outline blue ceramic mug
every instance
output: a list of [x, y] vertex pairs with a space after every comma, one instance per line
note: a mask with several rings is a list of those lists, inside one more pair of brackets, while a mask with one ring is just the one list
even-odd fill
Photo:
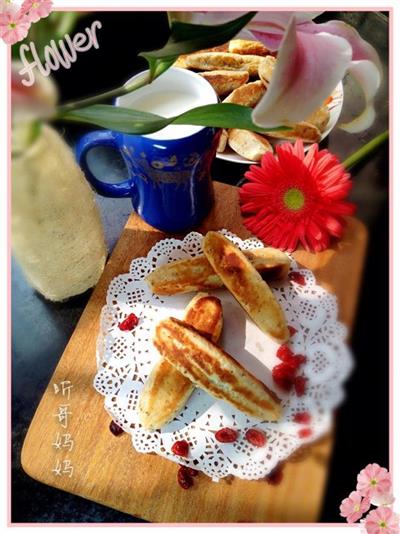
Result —
[[[77, 146], [77, 159], [88, 180], [100, 194], [110, 197], [131, 197], [133, 208], [150, 225], [165, 232], [180, 233], [198, 225], [208, 213], [213, 202], [210, 168], [215, 156], [220, 133], [219, 129], [199, 126], [170, 125], [158, 132], [142, 136], [125, 134], [107, 130], [95, 131], [82, 137]], [[115, 105], [152, 112], [166, 117], [176, 115], [196, 106], [218, 102], [218, 97], [209, 83], [199, 75], [183, 69], [171, 68], [149, 85], [116, 99]], [[99, 146], [111, 147], [119, 151], [127, 167], [128, 178], [120, 183], [107, 183], [96, 177], [90, 169], [87, 160], [88, 151]], [[128, 83], [137, 78], [135, 75]]]

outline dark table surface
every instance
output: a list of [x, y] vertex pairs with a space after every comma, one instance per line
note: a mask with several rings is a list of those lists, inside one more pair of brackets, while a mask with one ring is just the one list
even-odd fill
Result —
[[[352, 346], [357, 366], [347, 385], [347, 397], [337, 416], [335, 445], [321, 521], [328, 522], [340, 522], [338, 507], [341, 501], [354, 487], [357, 473], [368, 463], [377, 462], [384, 466], [388, 464], [388, 204], [388, 153], [385, 145], [366, 163], [353, 171], [354, 184], [350, 199], [358, 205], [357, 215], [368, 227], [370, 239], [357, 316], [352, 338]], [[90, 291], [65, 303], [50, 303], [29, 287], [18, 265], [13, 260], [12, 267], [12, 522], [134, 522], [140, 520], [36, 482], [23, 473], [20, 463], [21, 446], [36, 408], [90, 295]], [[322, 19], [341, 18], [354, 25], [358, 30], [379, 52], [384, 67], [384, 79], [376, 101], [377, 119], [371, 128], [360, 134], [351, 135], [336, 128], [323, 145], [343, 159], [387, 127], [388, 121], [387, 71], [388, 61], [388, 22], [384, 13], [333, 13], [323, 15]], [[129, 199], [109, 199], [95, 195], [101, 210], [109, 252], [113, 249], [131, 211]], [[247, 167], [216, 160], [213, 169], [214, 180], [237, 185]], [[127, 24], [132, 13], [89, 14], [81, 24], [85, 28], [90, 20], [100, 19], [105, 27], [116, 23]], [[120, 162], [104, 153], [97, 153], [94, 163], [106, 174], [119, 174]], [[345, 107], [348, 111], [359, 105], [359, 92], [345, 79]], [[69, 127], [64, 133], [71, 142], [81, 131]], [[369, 398], [373, 379], [374, 403], [365, 410], [365, 400]], [[120, 70], [122, 79], [127, 79], [132, 71], [125, 66]], [[61, 88], [66, 85], [65, 72], [60, 72], [58, 79]], [[93, 76], [98, 91], [102, 89], [99, 76]], [[370, 430], [370, 420], [374, 421], [374, 438]], [[138, 17], [154, 17], [154, 14], [143, 14]], [[66, 96], [75, 98], [74, 89]]]

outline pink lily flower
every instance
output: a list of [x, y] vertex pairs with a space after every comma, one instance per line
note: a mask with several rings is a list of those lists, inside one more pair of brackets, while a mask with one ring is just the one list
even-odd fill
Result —
[[276, 125], [279, 112], [278, 105], [285, 110], [288, 122], [296, 122], [302, 120], [314, 111], [331, 93], [347, 72], [355, 78], [363, 90], [365, 98], [365, 108], [361, 115], [349, 123], [340, 126], [350, 132], [363, 131], [375, 121], [375, 111], [373, 105], [373, 99], [381, 83], [381, 65], [378, 55], [373, 47], [359, 36], [357, 31], [346, 23], [334, 20], [326, 23], [317, 24], [306, 18], [314, 18], [317, 14], [305, 14], [299, 19], [297, 14], [260, 12], [248, 26], [255, 39], [261, 40], [272, 51], [279, 50], [277, 64], [267, 92], [254, 111], [253, 118], [255, 123], [266, 127]]
[[[379, 58], [374, 48], [361, 37], [356, 30], [346, 23], [334, 20], [319, 25], [311, 20], [321, 13], [293, 12], [276, 12], [260, 11], [239, 35], [244, 38], [260, 40], [273, 52], [278, 51], [277, 62], [268, 89], [253, 111], [252, 119], [258, 126], [267, 128], [303, 120], [324, 102], [347, 73], [353, 76], [363, 89], [365, 100], [365, 107], [361, 115], [352, 121], [340, 126], [345, 130], [353, 133], [367, 129], [373, 123], [375, 116], [373, 101], [381, 82], [382, 70]], [[244, 13], [200, 12], [191, 14], [190, 22], [209, 24], [221, 23], [239, 16]], [[172, 18], [182, 19], [181, 15], [173, 14]], [[189, 21], [186, 15], [183, 20]]]
[[11, 45], [24, 39], [27, 35], [31, 24], [29, 20], [25, 16], [25, 15], [19, 12], [15, 12], [12, 10], [6, 10], [0, 14], [0, 36], [6, 44], [10, 44]]

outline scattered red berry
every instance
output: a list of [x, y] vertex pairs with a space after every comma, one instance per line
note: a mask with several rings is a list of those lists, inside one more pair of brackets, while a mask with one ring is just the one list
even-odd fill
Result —
[[232, 443], [236, 441], [238, 436], [238, 432], [236, 430], [229, 428], [226, 427], [219, 430], [215, 433], [215, 439], [220, 442], [223, 443]]
[[306, 386], [307, 378], [306, 378], [302, 376], [297, 376], [296, 378], [295, 376], [294, 383], [295, 389], [297, 396], [303, 396], [305, 392], [306, 388]]
[[304, 424], [309, 424], [311, 420], [311, 416], [310, 413], [306, 412], [299, 412], [294, 415], [293, 420], [294, 422]]
[[313, 433], [311, 428], [307, 427], [299, 429], [298, 434], [299, 437], [302, 438], [306, 438], [311, 436], [312, 434]]
[[189, 489], [193, 484], [193, 480], [189, 473], [188, 472], [186, 467], [185, 466], [181, 466], [178, 470], [177, 477], [178, 482], [180, 486], [184, 489]]
[[177, 441], [172, 445], [171, 452], [178, 456], [187, 457], [189, 452], [189, 446], [188, 442], [184, 440], [179, 440], [181, 441]]
[[307, 360], [306, 356], [299, 354], [295, 354], [294, 356], [297, 360], [299, 363], [299, 365], [305, 364]]
[[278, 358], [292, 367], [296, 370], [303, 364], [306, 362], [306, 357], [302, 355], [298, 354], [298, 355], [293, 354], [292, 350], [286, 345], [282, 345], [278, 350], [276, 354]]
[[282, 481], [283, 477], [283, 470], [282, 466], [279, 465], [274, 469], [266, 476], [266, 480], [269, 484], [273, 485], [277, 485]]
[[290, 334], [290, 336], [293, 336], [296, 332], [297, 334], [297, 329], [296, 329], [292, 326], [288, 325], [288, 329]]
[[274, 381], [279, 387], [288, 392], [291, 388], [294, 382], [295, 374], [297, 369], [291, 365], [285, 362], [277, 365], [272, 369], [272, 376]]
[[198, 475], [200, 473], [197, 470], [188, 466], [181, 466], [183, 470], [184, 469], [187, 472], [189, 476], [194, 477]]
[[304, 356], [300, 355], [294, 355], [287, 363], [292, 366], [297, 370], [298, 368], [306, 362], [306, 358]]
[[298, 284], [303, 286], [306, 285], [306, 281], [304, 275], [297, 271], [291, 271], [288, 276], [290, 280]]
[[288, 359], [292, 358], [294, 354], [293, 353], [291, 349], [286, 345], [281, 345], [277, 351], [276, 355], [279, 359], [283, 361], [287, 361]]
[[131, 330], [135, 327], [136, 327], [139, 321], [138, 317], [133, 313], [131, 313], [118, 325], [120, 330], [123, 331], [127, 331]]
[[112, 420], [109, 426], [109, 428], [111, 432], [114, 436], [118, 436], [125, 432], [124, 431], [116, 422]]
[[267, 439], [266, 435], [263, 431], [256, 429], [248, 429], [245, 434], [245, 437], [247, 441], [256, 447], [262, 447], [267, 443]]

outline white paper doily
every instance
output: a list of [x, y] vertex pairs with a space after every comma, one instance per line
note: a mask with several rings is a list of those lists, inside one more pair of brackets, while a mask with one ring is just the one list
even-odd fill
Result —
[[[183, 318], [184, 310], [194, 293], [166, 297], [153, 295], [144, 279], [156, 267], [171, 261], [201, 254], [202, 234], [191, 232], [183, 240], [165, 239], [154, 245], [145, 258], [133, 259], [129, 273], [115, 277], [108, 288], [106, 304], [102, 311], [97, 350], [98, 371], [94, 380], [95, 389], [105, 397], [105, 408], [112, 418], [131, 435], [134, 448], [139, 452], [146, 453], [154, 452], [179, 464], [194, 467], [217, 480], [230, 474], [245, 479], [257, 479], [265, 476], [280, 462], [286, 459], [299, 447], [323, 435], [330, 430], [333, 409], [344, 399], [343, 384], [352, 369], [352, 357], [346, 343], [346, 329], [337, 319], [337, 299], [318, 285], [311, 271], [297, 268], [296, 262], [292, 260], [291, 269], [304, 275], [306, 282], [304, 286], [288, 280], [272, 283], [272, 288], [285, 313], [288, 323], [298, 331], [290, 338], [290, 346], [294, 353], [306, 355], [307, 361], [302, 370], [308, 381], [305, 395], [299, 398], [295, 392], [284, 394], [273, 382], [271, 376], [272, 367], [281, 361], [275, 356], [279, 345], [257, 328], [226, 289], [211, 292], [222, 300], [224, 312], [224, 328], [219, 344], [283, 399], [283, 417], [278, 423], [262, 422], [249, 418], [226, 403], [215, 399], [200, 389], [196, 389], [179, 415], [159, 431], [147, 431], [140, 425], [136, 411], [138, 395], [151, 369], [159, 355], [152, 342], [155, 325], [164, 318], [171, 316]], [[267, 445], [258, 449], [243, 439], [246, 430], [253, 427], [263, 429], [268, 437]], [[312, 435], [304, 440], [297, 433], [304, 425], [293, 422], [294, 414], [305, 411], [311, 414]], [[231, 427], [240, 431], [239, 439], [233, 444], [222, 444], [215, 440], [215, 431], [223, 427]], [[226, 230], [220, 231], [244, 250], [265, 246], [258, 239], [252, 238], [244, 241]], [[186, 439], [191, 444], [187, 460], [170, 453], [173, 442]], [[117, 325], [132, 311], [141, 319], [133, 331], [122, 332]]]

